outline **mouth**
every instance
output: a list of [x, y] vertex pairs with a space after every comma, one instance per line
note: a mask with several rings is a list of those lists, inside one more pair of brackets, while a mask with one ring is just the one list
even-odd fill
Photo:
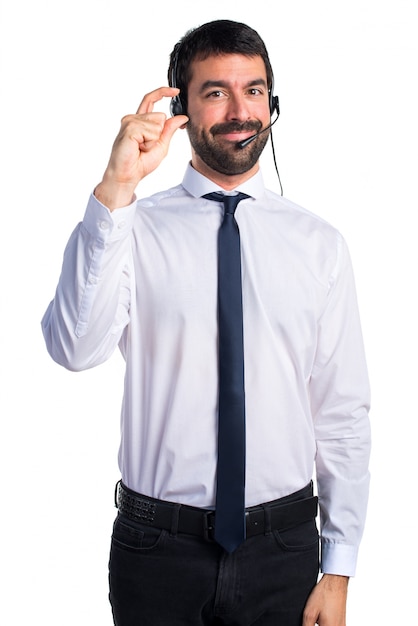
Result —
[[211, 134], [219, 140], [231, 143], [237, 143], [245, 140], [257, 133], [262, 126], [260, 122], [253, 122], [255, 121], [242, 124], [231, 123], [229, 124], [221, 124], [214, 126], [211, 130]]
[[222, 133], [217, 133], [216, 136], [222, 140], [231, 143], [235, 143], [243, 141], [250, 137], [254, 135], [256, 131], [252, 130], [253, 131], [237, 131]]

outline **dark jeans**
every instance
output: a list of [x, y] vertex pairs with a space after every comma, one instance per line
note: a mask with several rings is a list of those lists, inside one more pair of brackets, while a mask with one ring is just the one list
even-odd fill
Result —
[[190, 535], [176, 534], [134, 522], [119, 514], [114, 525], [109, 567], [110, 597], [115, 626], [209, 626], [222, 625], [249, 626], [301, 626], [303, 609], [310, 592], [316, 583], [318, 574], [319, 552], [318, 532], [314, 520], [280, 532], [275, 530], [266, 534], [249, 538], [232, 554], [228, 555], [214, 542]]

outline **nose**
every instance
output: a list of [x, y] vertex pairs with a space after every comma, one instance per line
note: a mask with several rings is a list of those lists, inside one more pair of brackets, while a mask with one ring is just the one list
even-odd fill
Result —
[[251, 118], [248, 104], [243, 95], [235, 94], [231, 94], [228, 103], [227, 117], [229, 121], [230, 120], [246, 121]]

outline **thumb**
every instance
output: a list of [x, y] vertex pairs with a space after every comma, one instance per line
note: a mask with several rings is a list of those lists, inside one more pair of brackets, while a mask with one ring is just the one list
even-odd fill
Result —
[[175, 115], [175, 116], [168, 118], [166, 122], [160, 139], [164, 143], [168, 146], [175, 132], [179, 129], [186, 126], [189, 119], [186, 115]]

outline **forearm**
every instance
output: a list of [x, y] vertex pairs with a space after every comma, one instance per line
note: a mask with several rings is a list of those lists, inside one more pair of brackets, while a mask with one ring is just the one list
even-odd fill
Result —
[[365, 417], [363, 426], [358, 428], [357, 437], [350, 439], [341, 438], [340, 463], [334, 462], [338, 455], [336, 442], [323, 441], [318, 444], [316, 471], [320, 512], [321, 534], [321, 570], [325, 573], [350, 576], [355, 576], [358, 552], [365, 524], [369, 490], [369, 473], [368, 469], [369, 451], [369, 428]]
[[112, 354], [128, 321], [130, 291], [129, 282], [129, 235], [134, 208], [123, 209], [113, 218], [107, 209], [91, 198], [82, 224], [78, 226], [72, 235], [66, 247], [61, 274], [54, 299], [49, 306], [42, 321], [42, 327], [48, 350], [54, 360], [70, 370], [87, 369], [104, 361]]
[[315, 364], [312, 373], [310, 390], [316, 445], [316, 472], [321, 520], [322, 554], [322, 571], [327, 573], [354, 576], [357, 554], [365, 522], [369, 484], [370, 427], [368, 414], [370, 402], [370, 391], [352, 269], [347, 249], [342, 239], [337, 244], [336, 264], [329, 281], [330, 287], [326, 305], [318, 322], [318, 337]]

